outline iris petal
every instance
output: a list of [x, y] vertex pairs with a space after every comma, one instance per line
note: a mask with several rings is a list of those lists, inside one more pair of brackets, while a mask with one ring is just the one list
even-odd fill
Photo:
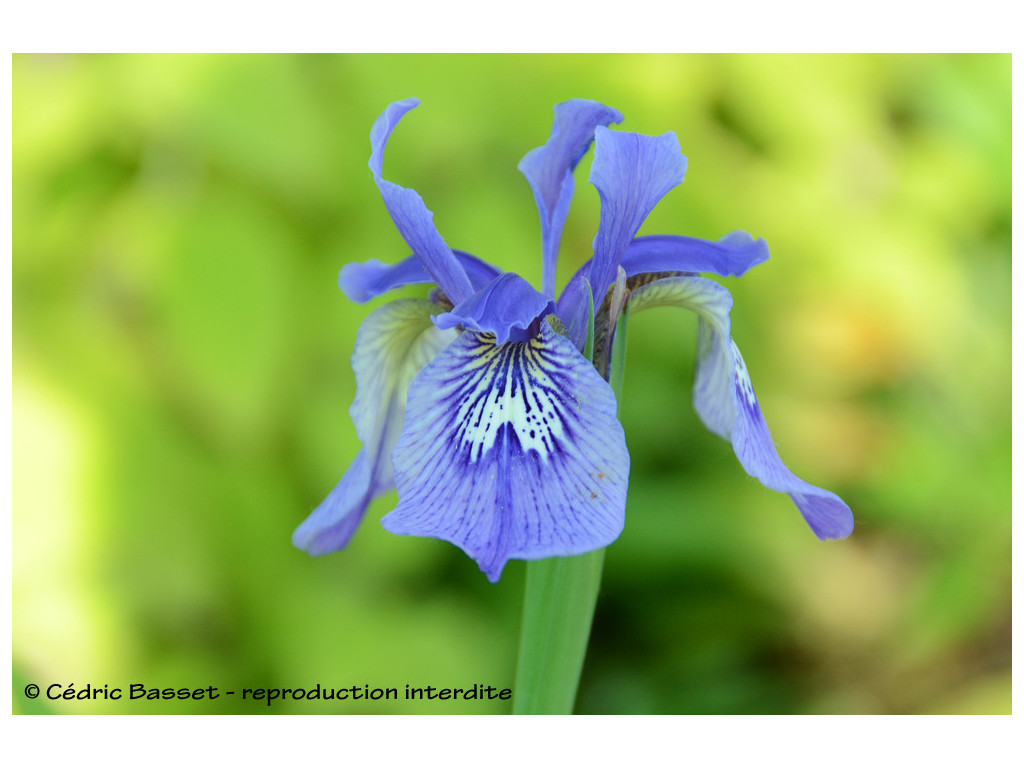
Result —
[[661, 235], [636, 237], [629, 245], [621, 263], [628, 276], [651, 272], [708, 272], [724, 276], [740, 276], [750, 268], [767, 260], [769, 256], [767, 243], [762, 239], [755, 239], [745, 231], [736, 230], [715, 241], [683, 236]]
[[391, 133], [401, 118], [420, 102], [417, 98], [391, 103], [376, 120], [371, 130], [371, 156], [368, 163], [392, 220], [413, 252], [423, 263], [433, 280], [448, 296], [456, 304], [474, 293], [470, 281], [460, 263], [433, 224], [433, 215], [417, 192], [385, 180], [382, 175], [383, 154]]
[[298, 528], [293, 535], [293, 545], [315, 556], [343, 548], [349, 541], [372, 499], [394, 487], [394, 474], [389, 456], [398, 440], [405, 417], [406, 397], [410, 382], [425, 365], [456, 337], [457, 333], [436, 328], [431, 321], [431, 314], [437, 311], [437, 306], [426, 300], [406, 299], [387, 304], [373, 311], [360, 326], [352, 359], [357, 387], [356, 395], [349, 412], [363, 447], [341, 480], [328, 496]]
[[[420, 260], [414, 254], [393, 265], [374, 259], [363, 262], [348, 263], [341, 268], [338, 279], [339, 287], [352, 302], [363, 303], [391, 290], [405, 285], [419, 283], [433, 283], [434, 279]], [[466, 252], [453, 250], [454, 255], [465, 271], [474, 291], [478, 291], [500, 274], [501, 270]]]
[[694, 396], [696, 410], [708, 428], [731, 442], [738, 459], [746, 471], [770, 489], [789, 494], [816, 535], [821, 539], [844, 538], [852, 532], [854, 523], [851, 509], [835, 494], [807, 483], [790, 471], [781, 460], [771, 437], [741, 354], [730, 336], [731, 297], [724, 288], [705, 278], [683, 276], [660, 279], [639, 287], [630, 294], [632, 311], [656, 306], [671, 305], [690, 309], [699, 315], [698, 359]]
[[652, 209], [665, 194], [684, 180], [687, 159], [682, 155], [676, 135], [672, 131], [656, 137], [626, 132], [614, 132], [599, 126], [595, 132], [595, 155], [589, 179], [598, 190], [601, 201], [599, 229], [593, 244], [594, 254], [589, 275], [596, 307], [600, 305], [609, 286], [614, 280], [620, 262], [633, 238]]
[[[632, 240], [620, 262], [628, 277], [648, 273], [685, 272], [693, 273], [709, 272], [725, 276], [738, 276], [769, 258], [768, 246], [763, 239], [755, 239], [745, 231], [736, 230], [715, 241], [682, 236], [658, 235], [637, 237]], [[580, 349], [585, 336], [585, 312], [588, 302], [585, 277], [590, 274], [592, 260], [588, 260], [580, 267], [567, 284], [557, 302], [557, 312], [569, 329], [569, 336]], [[578, 318], [584, 318], [582, 327]]]
[[374, 461], [367, 456], [366, 449], [361, 449], [339, 482], [329, 494], [294, 532], [292, 538], [293, 545], [313, 556], [317, 556], [343, 549], [352, 537], [361, 521], [369, 504], [375, 496], [391, 489], [375, 482], [373, 475]]
[[579, 350], [583, 349], [587, 335], [588, 322], [587, 313], [591, 302], [590, 285], [588, 278], [589, 260], [570, 280], [563, 290], [556, 305], [556, 312], [568, 331], [568, 337]]
[[617, 538], [623, 528], [629, 460], [612, 390], [567, 339], [555, 334], [545, 322], [531, 341], [496, 345], [490, 336], [467, 331], [426, 367], [410, 386], [406, 426], [393, 455], [400, 505], [381, 520], [392, 533], [440, 538], [452, 542], [476, 560], [491, 581], [497, 581], [506, 562], [511, 558], [528, 559], [575, 555], [603, 547]]
[[555, 114], [550, 137], [544, 145], [529, 151], [519, 164], [519, 169], [526, 177], [532, 188], [540, 215], [543, 252], [543, 267], [542, 288], [544, 294], [553, 298], [555, 287], [555, 270], [561, 234], [574, 189], [573, 171], [593, 140], [595, 127], [621, 122], [623, 116], [616, 110], [594, 101], [575, 99], [555, 105]]
[[536, 320], [554, 312], [556, 307], [553, 301], [537, 291], [523, 278], [513, 273], [506, 273], [493, 280], [470, 298], [435, 318], [436, 325], [440, 328], [453, 328], [460, 325], [482, 332], [495, 334], [499, 346], [509, 340], [519, 342], [528, 340], [533, 334], [530, 330]]

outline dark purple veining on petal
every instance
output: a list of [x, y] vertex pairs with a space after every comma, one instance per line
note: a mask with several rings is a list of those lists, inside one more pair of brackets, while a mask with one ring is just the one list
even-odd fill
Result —
[[386, 528], [395, 533], [438, 537], [456, 543], [475, 559], [493, 582], [509, 558], [532, 559], [583, 553], [613, 540], [621, 529], [629, 462], [610, 387], [567, 340], [544, 325], [532, 340], [496, 345], [490, 335], [467, 331], [422, 372], [410, 388], [406, 427], [393, 456], [400, 502], [398, 508], [383, 519]]

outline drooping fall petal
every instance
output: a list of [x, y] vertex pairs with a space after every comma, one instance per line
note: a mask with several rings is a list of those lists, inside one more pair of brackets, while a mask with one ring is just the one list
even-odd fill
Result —
[[632, 311], [658, 306], [678, 306], [698, 313], [698, 357], [694, 396], [695, 408], [707, 427], [732, 443], [736, 455], [744, 469], [771, 490], [788, 493], [815, 534], [822, 539], [844, 538], [852, 532], [854, 522], [851, 510], [836, 494], [807, 483], [790, 471], [782, 461], [772, 439], [741, 354], [731, 338], [729, 312], [733, 302], [727, 290], [714, 282], [701, 277], [679, 276], [657, 280], [637, 288], [631, 295]]
[[381, 520], [392, 533], [440, 538], [454, 543], [475, 559], [491, 581], [497, 581], [508, 559], [532, 559], [579, 554], [603, 547], [619, 536], [623, 526], [629, 465], [623, 430], [616, 417], [616, 400], [609, 385], [565, 338], [543, 323], [537, 336], [529, 341], [496, 345], [491, 336], [467, 331], [426, 367], [410, 386], [406, 427], [393, 455], [400, 505]]
[[360, 326], [352, 359], [357, 388], [356, 395], [349, 412], [363, 448], [331, 493], [293, 533], [293, 545], [315, 556], [343, 548], [349, 541], [372, 499], [394, 487], [394, 478], [390, 456], [403, 427], [409, 382], [433, 357], [456, 337], [456, 332], [438, 329], [431, 323], [431, 314], [438, 310], [429, 300], [405, 299], [386, 304], [370, 314]]

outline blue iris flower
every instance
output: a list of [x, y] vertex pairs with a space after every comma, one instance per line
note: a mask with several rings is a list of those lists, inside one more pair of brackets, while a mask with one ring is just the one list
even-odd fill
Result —
[[[372, 126], [370, 168], [393, 221], [413, 253], [393, 266], [375, 260], [343, 266], [338, 284], [351, 301], [364, 302], [401, 285], [429, 282], [437, 286], [428, 299], [400, 299], [372, 311], [359, 328], [352, 361], [358, 390], [350, 412], [362, 448], [338, 484], [293, 534], [293, 544], [315, 556], [345, 547], [373, 498], [397, 487], [399, 505], [381, 520], [391, 533], [442, 538], [462, 548], [494, 583], [508, 560], [578, 555], [611, 544], [623, 529], [630, 461], [612, 389], [606, 380], [614, 320], [628, 300], [629, 312], [662, 305], [685, 307], [700, 316], [694, 405], [706, 427], [730, 441], [743, 468], [768, 488], [789, 494], [816, 535], [822, 539], [845, 538], [854, 527], [851, 509], [835, 494], [808, 484], [789, 471], [776, 452], [742, 358], [730, 334], [731, 294], [697, 273], [740, 275], [768, 258], [767, 244], [739, 230], [714, 241], [672, 235], [636, 236], [640, 226], [659, 200], [683, 180], [686, 162], [673, 132], [656, 137], [608, 129], [623, 118], [616, 110], [590, 100], [573, 100], [557, 105], [550, 139], [524, 157], [519, 166], [532, 188], [541, 219], [543, 265], [542, 292], [522, 278], [448, 246], [433, 224], [433, 216], [417, 193], [383, 178], [383, 153], [393, 129], [418, 99], [390, 104]], [[590, 179], [600, 193], [601, 213], [592, 255], [555, 298], [555, 269], [561, 234], [574, 188], [573, 170], [593, 142], [595, 150]], [[596, 330], [593, 362], [582, 354], [590, 327]]]

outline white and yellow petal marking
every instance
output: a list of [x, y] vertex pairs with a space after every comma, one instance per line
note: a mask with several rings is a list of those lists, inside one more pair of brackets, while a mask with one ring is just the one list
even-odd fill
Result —
[[607, 545], [622, 532], [629, 460], [612, 390], [570, 342], [545, 325], [531, 341], [496, 345], [490, 335], [466, 332], [421, 372], [410, 387], [406, 426], [393, 455], [400, 505], [381, 521], [393, 533], [437, 537], [456, 543], [475, 559], [491, 580], [496, 580], [508, 558], [532, 559], [577, 554]]
[[564, 438], [566, 426], [560, 414], [563, 395], [545, 368], [543, 345], [539, 338], [523, 343], [495, 345], [492, 337], [478, 335], [472, 353], [478, 356], [474, 371], [458, 394], [458, 404], [456, 439], [470, 461], [478, 461], [491, 450], [502, 425], [513, 431], [523, 453], [534, 451], [546, 461]]

